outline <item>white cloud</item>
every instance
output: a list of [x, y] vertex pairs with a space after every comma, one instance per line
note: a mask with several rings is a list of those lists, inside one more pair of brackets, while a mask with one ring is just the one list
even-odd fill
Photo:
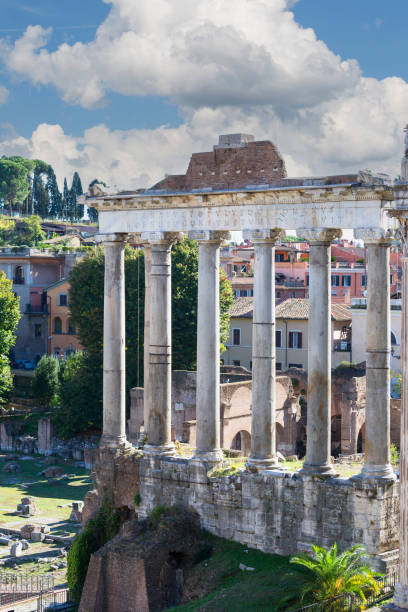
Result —
[[270, 139], [281, 149], [290, 175], [354, 172], [361, 168], [398, 173], [402, 147], [402, 129], [407, 120], [408, 84], [400, 78], [391, 77], [381, 81], [363, 77], [355, 60], [344, 61], [316, 38], [314, 31], [298, 25], [289, 9], [297, 0], [138, 0], [138, 11], [133, 0], [103, 0], [113, 7], [91, 43], [63, 44], [54, 51], [47, 50], [50, 31], [32, 25], [12, 47], [0, 40], [0, 54], [8, 70], [39, 84], [53, 84], [65, 101], [91, 108], [101, 103], [109, 92], [138, 96], [154, 94], [170, 98], [180, 106], [183, 122], [177, 129], [164, 126], [149, 130], [110, 130], [104, 125], [92, 127], [76, 138], [64, 133], [62, 126], [41, 124], [27, 140], [17, 136], [3, 137], [0, 147], [6, 154], [19, 153], [42, 158], [53, 164], [60, 180], [78, 170], [85, 184], [96, 177], [120, 188], [148, 187], [168, 173], [185, 172], [191, 152], [210, 150], [220, 133], [239, 132], [253, 133], [257, 139]]
[[65, 101], [91, 108], [98, 104], [110, 90], [125, 95], [158, 95], [171, 98], [175, 103], [194, 107], [253, 104], [273, 104], [281, 114], [330, 99], [357, 83], [360, 75], [358, 64], [355, 60], [344, 61], [330, 51], [322, 41], [317, 40], [313, 30], [303, 28], [295, 22], [293, 13], [288, 10], [289, 0], [149, 0], [139, 0], [137, 11], [134, 0], [112, 0], [112, 8], [106, 20], [98, 29], [94, 40], [88, 43], [62, 44], [54, 52], [46, 49], [51, 30], [32, 25], [10, 48], [3, 43], [3, 60], [8, 69], [35, 83], [54, 85]]
[[8, 98], [10, 92], [9, 91], [6, 87], [0, 85], [0, 105], [5, 104]]

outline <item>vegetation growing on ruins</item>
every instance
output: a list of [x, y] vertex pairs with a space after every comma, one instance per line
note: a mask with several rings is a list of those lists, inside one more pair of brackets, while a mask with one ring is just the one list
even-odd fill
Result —
[[69, 551], [67, 559], [67, 581], [71, 596], [75, 602], [79, 603], [91, 555], [117, 534], [121, 523], [120, 511], [114, 508], [106, 496], [102, 502], [101, 508], [95, 517], [89, 520], [86, 527], [73, 543]]
[[7, 278], [4, 272], [0, 272], [0, 406], [5, 404], [8, 400], [13, 387], [13, 381], [10, 368], [9, 356], [10, 350], [15, 345], [15, 333], [20, 318], [19, 303], [19, 298], [15, 296], [12, 290], [12, 281]]
[[366, 562], [367, 553], [362, 545], [355, 545], [340, 554], [335, 542], [329, 550], [316, 545], [312, 546], [313, 554], [300, 553], [291, 557], [290, 563], [300, 566], [306, 570], [304, 583], [300, 591], [300, 601], [309, 603], [320, 602], [346, 594], [353, 595], [364, 604], [366, 600], [366, 596], [371, 593], [378, 594], [379, 590], [378, 584], [375, 578], [376, 574]]

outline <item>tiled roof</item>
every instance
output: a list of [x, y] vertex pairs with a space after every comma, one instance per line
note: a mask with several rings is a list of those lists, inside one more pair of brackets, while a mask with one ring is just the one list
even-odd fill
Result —
[[240, 297], [235, 300], [230, 309], [230, 317], [239, 317], [252, 318], [253, 312], [253, 297]]
[[[276, 319], [288, 319], [307, 320], [309, 316], [309, 300], [302, 298], [290, 298], [276, 304]], [[242, 297], [236, 299], [230, 309], [230, 317], [252, 318], [253, 312], [253, 297]], [[331, 318], [335, 321], [347, 321], [351, 320], [350, 308], [342, 304], [331, 304]]]

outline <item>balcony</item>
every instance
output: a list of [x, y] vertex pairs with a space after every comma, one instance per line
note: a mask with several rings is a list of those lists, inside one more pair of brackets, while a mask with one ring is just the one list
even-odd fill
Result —
[[48, 306], [47, 304], [39, 305], [26, 304], [25, 313], [25, 314], [40, 315], [47, 315], [48, 313]]

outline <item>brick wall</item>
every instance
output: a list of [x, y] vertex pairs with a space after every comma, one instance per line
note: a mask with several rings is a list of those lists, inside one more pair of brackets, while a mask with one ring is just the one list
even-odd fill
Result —
[[155, 185], [154, 189], [164, 189], [172, 191], [189, 191], [193, 189], [207, 188], [218, 189], [241, 188], [250, 185], [268, 184], [279, 181], [287, 176], [285, 164], [276, 147], [272, 142], [266, 140], [245, 143], [241, 146], [233, 148], [218, 146], [211, 152], [194, 153], [191, 157], [186, 175], [170, 175]]

